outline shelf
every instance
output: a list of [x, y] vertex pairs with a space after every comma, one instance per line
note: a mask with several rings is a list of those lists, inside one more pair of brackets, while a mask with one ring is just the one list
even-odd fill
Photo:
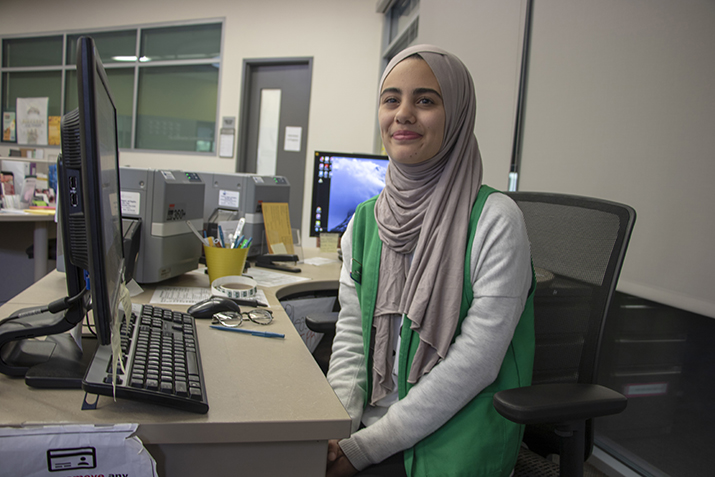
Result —
[[57, 162], [56, 161], [57, 155], [51, 155], [51, 157], [45, 157], [40, 159], [36, 158], [18, 157], [4, 156], [0, 156], [0, 160], [9, 160], [29, 162], [53, 163]]

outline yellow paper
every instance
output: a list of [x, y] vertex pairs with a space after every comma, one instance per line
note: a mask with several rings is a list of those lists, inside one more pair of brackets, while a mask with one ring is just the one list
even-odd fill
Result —
[[320, 248], [321, 252], [326, 252], [330, 253], [337, 252], [339, 239], [339, 234], [335, 233], [320, 233]]
[[[262, 207], [266, 236], [266, 240], [271, 254], [278, 253], [283, 253], [294, 254], [293, 242], [291, 228], [288, 203], [271, 203], [263, 202]], [[281, 252], [275, 251], [276, 245]], [[285, 252], [282, 249], [279, 244], [283, 245]]]
[[61, 116], [48, 116], [48, 145], [60, 145], [60, 126]]
[[36, 209], [31, 208], [29, 209], [25, 209], [25, 212], [32, 214], [39, 215], [55, 215], [55, 208], [39, 209], [40, 208]]

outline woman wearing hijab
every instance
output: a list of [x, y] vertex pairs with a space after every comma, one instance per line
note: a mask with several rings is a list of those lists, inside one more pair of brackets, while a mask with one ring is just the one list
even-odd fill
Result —
[[327, 476], [371, 475], [446, 476], [508, 476], [513, 471], [524, 428], [500, 417], [492, 407], [492, 395], [499, 390], [530, 384], [534, 347], [533, 324], [533, 281], [528, 240], [521, 212], [511, 199], [482, 184], [482, 164], [475, 133], [476, 102], [473, 81], [465, 65], [453, 55], [433, 46], [422, 45], [405, 49], [388, 64], [380, 83], [378, 116], [382, 139], [390, 160], [383, 192], [359, 206], [342, 239], [343, 260], [339, 296], [341, 306], [327, 379], [354, 421], [351, 438], [329, 442]]

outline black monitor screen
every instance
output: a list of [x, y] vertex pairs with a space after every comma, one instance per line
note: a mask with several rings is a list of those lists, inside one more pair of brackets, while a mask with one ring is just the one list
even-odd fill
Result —
[[101, 181], [99, 198], [101, 205], [100, 225], [102, 229], [102, 251], [104, 255], [104, 276], [110, 296], [110, 303], [116, 303], [118, 291], [122, 277], [123, 258], [120, 203], [117, 161], [117, 151], [115, 113], [114, 107], [105, 84], [100, 87], [96, 88], [96, 123], [97, 143], [99, 155], [99, 176]]
[[389, 161], [387, 156], [316, 151], [314, 157], [313, 184], [313, 192], [310, 223], [310, 236], [317, 236], [322, 232], [338, 233], [342, 234], [345, 230], [349, 221], [352, 217], [358, 204], [380, 193], [385, 184], [385, 175]]
[[79, 165], [81, 204], [86, 236], [87, 260], [92, 301], [92, 309], [100, 343], [105, 345], [110, 343], [112, 326], [117, 316], [120, 290], [124, 277], [124, 264], [119, 187], [116, 111], [104, 69], [92, 39], [88, 37], [80, 37], [77, 47], [77, 67], [79, 110], [78, 124], [80, 161]]

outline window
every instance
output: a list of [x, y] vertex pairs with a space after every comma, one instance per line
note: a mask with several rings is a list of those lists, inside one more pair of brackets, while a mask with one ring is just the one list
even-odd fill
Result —
[[[379, 0], [377, 6], [377, 12], [384, 14], [384, 23], [381, 60], [382, 64], [381, 72], [396, 54], [411, 45], [416, 44], [419, 31], [419, 12], [420, 0]], [[376, 120], [375, 127], [375, 134], [374, 149], [381, 154], [385, 154], [380, 134], [379, 125]]]
[[17, 97], [49, 97], [48, 116], [60, 116], [77, 107], [76, 44], [79, 37], [85, 35], [93, 38], [101, 56], [117, 108], [119, 147], [125, 149], [214, 153], [216, 145], [218, 90], [221, 56], [222, 22], [205, 22], [179, 25], [164, 25], [94, 32], [90, 31], [28, 38], [3, 38], [0, 74], [2, 112], [15, 114]]
[[420, 0], [393, 0], [385, 6], [385, 36], [383, 40], [383, 59], [385, 66], [392, 57], [405, 48], [415, 43], [417, 39], [419, 30], [419, 10]]

